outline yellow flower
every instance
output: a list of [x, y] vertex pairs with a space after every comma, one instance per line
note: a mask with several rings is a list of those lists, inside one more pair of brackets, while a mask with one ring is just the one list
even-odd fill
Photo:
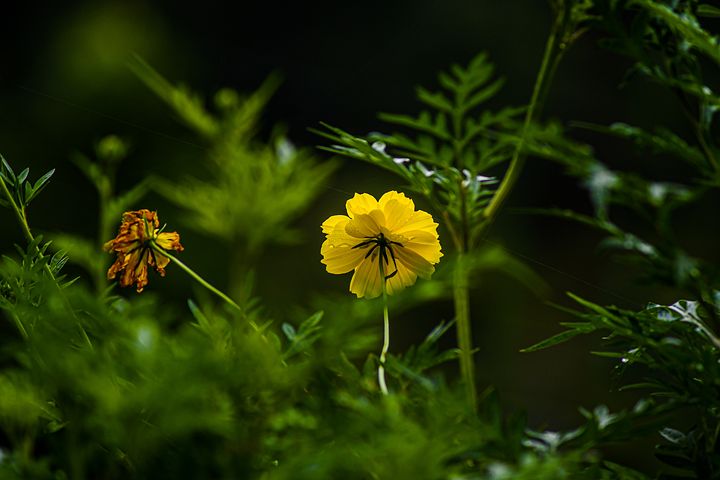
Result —
[[125, 287], [135, 284], [139, 294], [148, 282], [148, 265], [154, 268], [161, 276], [165, 276], [165, 268], [171, 259], [151, 247], [152, 242], [163, 250], [184, 251], [180, 241], [179, 234], [175, 232], [160, 232], [157, 213], [144, 209], [126, 212], [122, 215], [122, 220], [117, 237], [104, 244], [104, 251], [115, 252], [117, 256], [116, 260], [108, 271], [107, 276], [110, 281], [120, 274], [120, 286]]
[[347, 215], [333, 215], [322, 224], [322, 230], [327, 236], [321, 248], [322, 262], [330, 274], [343, 274], [355, 270], [350, 285], [350, 291], [360, 297], [374, 298], [382, 293], [383, 274], [388, 294], [392, 294], [414, 284], [418, 276], [428, 279], [434, 271], [434, 264], [438, 263], [442, 254], [437, 232], [437, 224], [427, 212], [416, 210], [413, 201], [401, 193], [391, 191], [384, 194], [379, 201], [369, 194], [356, 194], [346, 203]]

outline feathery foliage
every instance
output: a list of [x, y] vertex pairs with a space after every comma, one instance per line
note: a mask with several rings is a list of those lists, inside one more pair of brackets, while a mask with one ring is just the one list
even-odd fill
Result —
[[[12, 215], [24, 237], [23, 246], [2, 246], [0, 280], [0, 479], [122, 478], [395, 479], [577, 479], [720, 478], [720, 270], [715, 256], [689, 242], [682, 223], [714, 211], [720, 180], [716, 114], [720, 99], [707, 80], [720, 65], [718, 38], [706, 29], [702, 19], [720, 16], [717, 7], [692, 0], [553, 0], [554, 24], [529, 105], [488, 110], [486, 106], [502, 85], [485, 53], [438, 76], [438, 90], [417, 88], [423, 110], [416, 115], [380, 114], [392, 133], [357, 136], [327, 124], [318, 132], [332, 143], [322, 149], [392, 171], [433, 208], [455, 243], [456, 255], [440, 263], [434, 277], [390, 299], [391, 311], [408, 315], [453, 298], [454, 314], [420, 332], [417, 344], [391, 351], [383, 365], [388, 375], [389, 394], [383, 394], [376, 377], [382, 304], [307, 289], [305, 302], [285, 309], [267, 309], [267, 299], [253, 297], [251, 277], [231, 278], [227, 296], [174, 257], [165, 283], [184, 272], [225, 301], [218, 304], [199, 293], [174, 305], [163, 290], [126, 295], [108, 289], [102, 244], [111, 237], [122, 212], [139, 207], [151, 185], [178, 206], [173, 215], [241, 257], [229, 261], [250, 270], [255, 255], [297, 238], [296, 220], [308, 209], [337, 165], [289, 143], [281, 129], [265, 136], [259, 119], [278, 83], [274, 76], [249, 96], [225, 88], [216, 94], [213, 111], [189, 88], [173, 85], [137, 58], [131, 68], [205, 144], [205, 178], [187, 178], [179, 164], [176, 179], [152, 178], [118, 195], [115, 182], [120, 162], [131, 152], [127, 141], [111, 135], [99, 141], [93, 155], [72, 158], [99, 194], [98, 238], [89, 240], [67, 231], [54, 234], [52, 243], [33, 233], [26, 211], [41, 207], [53, 170], [32, 182], [27, 168], [18, 173], [0, 156], [0, 207]], [[550, 283], [501, 247], [481, 241], [502, 199], [510, 193], [524, 160], [557, 163], [589, 193], [592, 211], [580, 212], [567, 206], [525, 209], [577, 222], [601, 232], [603, 253], [613, 252], [644, 282], [659, 285], [677, 300], [618, 307], [569, 293], [572, 305], [557, 305], [563, 331], [524, 350], [527, 355], [589, 334], [598, 337], [591, 353], [615, 361], [613, 376], [638, 398], [630, 407], [612, 410], [603, 404], [581, 409], [578, 426], [560, 432], [553, 424], [530, 427], [523, 412], [504, 409], [501, 393], [491, 386], [475, 390], [470, 329], [471, 273], [507, 274], [540, 295]], [[685, 126], [633, 125], [622, 119], [605, 127], [585, 118], [571, 123], [541, 120], [541, 108], [561, 55], [585, 29], [595, 29], [605, 47], [634, 61], [625, 82], [652, 82], [663, 87], [688, 117]], [[646, 473], [608, 459], [606, 445], [627, 445], [643, 438], [656, 444], [653, 453], [664, 465]], [[577, 130], [620, 141], [634, 163], [602, 158], [603, 151], [575, 138]], [[70, 262], [85, 266], [92, 284], [68, 274]], [[446, 338], [453, 328], [458, 330], [457, 346]], [[456, 360], [461, 362], [460, 382], [454, 373]]]

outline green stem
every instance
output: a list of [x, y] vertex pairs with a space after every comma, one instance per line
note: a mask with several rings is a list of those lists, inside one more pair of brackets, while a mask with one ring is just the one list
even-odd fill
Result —
[[[209, 283], [179, 259], [160, 247], [152, 241], [150, 243], [152, 249], [156, 251], [157, 253], [166, 257], [176, 264], [196, 281], [204, 287], [219, 297], [234, 308], [244, 314], [244, 309], [224, 293]], [[252, 320], [248, 319], [250, 324], [256, 331], [260, 331], [260, 328]]]
[[22, 322], [18, 316], [13, 312], [11, 312], [11, 315], [20, 333], [24, 340], [27, 340], [29, 337], [27, 331], [22, 323]]
[[476, 409], [477, 394], [475, 376], [475, 366], [473, 357], [472, 336], [472, 332], [470, 318], [468, 273], [464, 263], [464, 252], [459, 251], [456, 261], [454, 283], [454, 301], [456, 320], [456, 327], [460, 357], [461, 376], [466, 389], [468, 399], [473, 409]]
[[509, 168], [501, 184], [487, 207], [484, 211], [485, 225], [490, 225], [497, 215], [500, 209], [512, 190], [524, 166], [525, 157], [523, 153], [527, 135], [531, 125], [541, 108], [544, 98], [548, 91], [547, 85], [557, 64], [557, 60], [555, 52], [555, 47], [560, 27], [561, 21], [556, 19], [547, 41], [543, 58], [539, 72], [535, 82], [531, 99], [524, 120], [521, 135], [515, 147]]
[[[4, 181], [2, 177], [0, 177], [0, 186], [5, 196], [8, 200], [21, 228], [23, 234], [28, 242], [30, 243], [34, 242], [34, 237], [31, 233], [23, 207], [19, 206], [16, 202]], [[50, 273], [52, 277], [52, 272], [50, 272]]]
[[[12, 195], [2, 177], [0, 177], [0, 187], [5, 196], [8, 200], [21, 228], [26, 241], [34, 245], [35, 239], [30, 229], [24, 206], [18, 205]], [[55, 284], [61, 296], [65, 302], [71, 315], [75, 318], [81, 334], [84, 340], [92, 351], [93, 345], [87, 333], [79, 321], [69, 301], [62, 290], [62, 288], [52, 271], [49, 264], [45, 263], [44, 267], [44, 271]], [[39, 246], [35, 245], [36, 253], [42, 258], [43, 256]], [[25, 331], [24, 337], [27, 338], [27, 332]]]
[[379, 359], [378, 374], [378, 383], [381, 390], [384, 395], [388, 395], [388, 390], [386, 385], [384, 365], [386, 360], [386, 356], [389, 349], [390, 341], [389, 319], [387, 295], [386, 281], [384, 275], [384, 269], [382, 265], [382, 260], [380, 257], [380, 264], [382, 287], [383, 306], [384, 318], [384, 337], [383, 345]]
[[[543, 58], [523, 124], [521, 135], [515, 147], [509, 168], [501, 184], [483, 213], [485, 218], [481, 230], [485, 230], [492, 224], [500, 209], [512, 190], [523, 168], [525, 158], [523, 154], [527, 134], [541, 107], [548, 90], [548, 84], [558, 63], [559, 55], [555, 54], [557, 38], [561, 29], [562, 17], [557, 17], [547, 41]], [[469, 225], [463, 216], [462, 227], [462, 238], [455, 239], [458, 252], [455, 269], [454, 288], [454, 299], [457, 336], [460, 355], [461, 376], [465, 385], [468, 398], [473, 409], [477, 408], [477, 394], [473, 354], [472, 331], [470, 317], [468, 272], [464, 264], [464, 256], [474, 243], [475, 235], [470, 239]], [[466, 214], [464, 204], [462, 214]]]
[[383, 254], [378, 254], [379, 271], [380, 275], [382, 290], [384, 320], [383, 339], [383, 345], [379, 359], [378, 374], [378, 383], [381, 391], [384, 395], [388, 395], [388, 391], [385, 378], [385, 371], [384, 367], [386, 360], [387, 353], [389, 349], [389, 333], [390, 335], [389, 326], [388, 299], [387, 298], [387, 280], [385, 274], [385, 266], [383, 263]]

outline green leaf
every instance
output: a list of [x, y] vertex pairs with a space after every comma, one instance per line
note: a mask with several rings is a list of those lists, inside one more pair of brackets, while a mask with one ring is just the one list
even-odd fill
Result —
[[4, 157], [0, 153], [0, 161], [2, 164], [3, 169], [0, 169], [0, 175], [2, 175], [5, 180], [14, 185], [16, 181], [16, 177], [14, 172], [10, 165], [7, 162]]
[[720, 18], [720, 8], [709, 4], [700, 4], [697, 8], [697, 12], [698, 16], [709, 18]]
[[32, 187], [32, 191], [27, 198], [26, 203], [27, 205], [42, 192], [48, 184], [49, 180], [53, 175], [55, 173], [55, 169], [51, 169], [51, 170], [39, 178]]
[[69, 234], [57, 233], [52, 235], [54, 245], [56, 250], [61, 250], [67, 252], [71, 262], [81, 266], [93, 275], [97, 275], [99, 271], [104, 270], [107, 260], [107, 256], [96, 244], [85, 238]]
[[545, 349], [558, 344], [566, 342], [576, 336], [582, 334], [588, 333], [596, 329], [590, 324], [584, 324], [590, 327], [587, 329], [577, 329], [567, 330], [535, 344], [529, 347], [519, 350], [523, 353], [527, 353]]
[[295, 328], [290, 324], [288, 323], [283, 323], [281, 327], [283, 332], [287, 338], [287, 339], [291, 341], [291, 342], [295, 340], [296, 334]]
[[188, 299], [187, 302], [188, 307], [191, 313], [197, 322], [197, 324], [203, 331], [210, 332], [210, 323], [207, 317], [192, 299]]
[[700, 26], [694, 18], [686, 14], [680, 15], [673, 11], [669, 6], [650, 0], [633, 0], [632, 3], [641, 6], [663, 20], [669, 27], [675, 30], [683, 36], [692, 45], [707, 55], [717, 63], [720, 64], [720, 44], [717, 38], [711, 35]]
[[17, 177], [17, 183], [18, 185], [23, 183], [28, 176], [29, 172], [29, 168], [26, 168], [20, 172]]
[[182, 86], [174, 86], [140, 57], [135, 55], [128, 65], [137, 76], [141, 80], [162, 99], [173, 108], [178, 115], [192, 128], [208, 138], [213, 138], [218, 132], [220, 128], [215, 118], [207, 111], [201, 98]]
[[472, 109], [496, 95], [505, 83], [504, 79], [497, 79], [487, 87], [480, 90], [474, 94], [463, 104], [462, 109], [464, 112]]
[[429, 106], [445, 112], [450, 113], [453, 111], [453, 106], [451, 101], [443, 94], [439, 92], [431, 92], [421, 87], [417, 87], [416, 93], [419, 100]]

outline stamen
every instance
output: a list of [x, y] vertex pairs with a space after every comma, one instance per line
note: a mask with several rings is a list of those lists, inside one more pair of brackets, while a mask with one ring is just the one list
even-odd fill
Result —
[[[368, 258], [372, 253], [372, 252], [380, 245], [376, 243], [367, 253], [364, 258]], [[355, 248], [354, 246], [353, 248]]]
[[[391, 258], [395, 270], [390, 274], [385, 276], [385, 280], [389, 279], [396, 275], [398, 272], [397, 260], [392, 246], [395, 245], [403, 247], [402, 243], [394, 241], [388, 240], [382, 232], [376, 237], [365, 237], [369, 239], [359, 243], [352, 247], [352, 249], [361, 248], [365, 248], [372, 245], [364, 257], [365, 259], [369, 258], [378, 247], [380, 249], [378, 257], [380, 262], [384, 261], [385, 265], [389, 265]], [[389, 250], [390, 256], [387, 255]]]

